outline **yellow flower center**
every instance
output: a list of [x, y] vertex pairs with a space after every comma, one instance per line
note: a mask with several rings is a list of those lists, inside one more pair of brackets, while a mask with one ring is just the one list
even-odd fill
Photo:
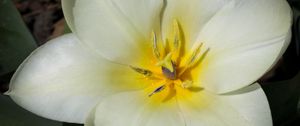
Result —
[[[201, 53], [202, 43], [197, 46], [189, 51], [185, 54], [184, 49], [184, 44], [183, 33], [181, 28], [177, 20], [174, 20], [172, 31], [171, 39], [163, 42], [158, 40], [155, 32], [152, 32], [151, 36], [153, 57], [155, 58], [155, 63], [148, 67], [151, 69], [142, 68], [134, 66], [130, 66], [133, 70], [143, 75], [148, 80], [154, 80], [155, 83], [148, 86], [145, 90], [145, 92], [149, 98], [155, 97], [159, 101], [167, 101], [175, 96], [182, 95], [188, 95], [202, 90], [198, 83], [195, 82], [191, 76], [191, 72], [205, 57], [209, 50], [209, 48]], [[158, 72], [157, 69], [161, 69]]]

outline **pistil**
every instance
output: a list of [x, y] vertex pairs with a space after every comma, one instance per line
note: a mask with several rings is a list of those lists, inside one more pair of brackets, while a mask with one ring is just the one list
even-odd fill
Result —
[[167, 78], [171, 80], [173, 80], [177, 79], [177, 73], [176, 66], [171, 60], [171, 65], [173, 66], [171, 66], [173, 71], [172, 71], [169, 69], [165, 67], [161, 67], [163, 75]]
[[159, 61], [156, 65], [157, 66], [168, 69], [170, 72], [174, 72], [175, 68], [174, 70], [174, 65], [172, 64], [174, 64], [171, 58], [172, 58], [172, 53], [169, 53], [163, 60]]

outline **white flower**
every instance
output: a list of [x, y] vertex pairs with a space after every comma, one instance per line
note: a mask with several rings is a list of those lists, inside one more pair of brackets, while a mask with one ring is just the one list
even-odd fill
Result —
[[218, 126], [226, 125], [231, 126], [267, 126], [272, 125], [271, 115], [266, 96], [256, 80], [270, 69], [286, 49], [290, 38], [291, 14], [290, 9], [286, 1], [282, 0], [63, 0], [63, 7], [67, 21], [73, 33], [52, 40], [35, 51], [26, 59], [13, 76], [8, 94], [12, 97], [15, 102], [30, 111], [46, 118], [68, 122], [84, 123], [88, 126], [94, 125], [101, 126]]

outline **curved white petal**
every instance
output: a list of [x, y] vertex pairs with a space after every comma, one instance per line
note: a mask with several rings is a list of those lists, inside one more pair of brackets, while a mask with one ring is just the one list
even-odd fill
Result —
[[127, 66], [112, 63], [107, 61], [90, 51], [81, 44], [73, 34], [69, 34], [50, 41], [31, 54], [21, 65], [11, 80], [10, 89], [8, 93], [17, 104], [38, 115], [48, 118], [61, 121], [70, 122], [83, 123], [85, 120], [90, 110], [105, 96], [116, 92], [132, 90], [143, 88], [144, 81], [138, 78], [142, 77]]
[[86, 119], [84, 125], [85, 126], [95, 126], [94, 122], [96, 114], [95, 115], [96, 111], [97, 105], [89, 112], [89, 114]]
[[[73, 21], [69, 21], [74, 27], [74, 31], [82, 42], [83, 42], [96, 51], [104, 57], [112, 61], [116, 61], [119, 63], [129, 64], [134, 65], [140, 58], [145, 56], [148, 51], [144, 51], [151, 46], [150, 41], [151, 34], [152, 30], [156, 30], [159, 22], [159, 15], [161, 10], [162, 4], [162, 0], [92, 0], [87, 1], [77, 0], [72, 8], [68, 6], [64, 6], [65, 15], [73, 15]], [[68, 14], [72, 12], [74, 14]]]
[[166, 0], [165, 4], [166, 4], [162, 20], [162, 33], [164, 38], [167, 38], [169, 34], [170, 34], [174, 31], [172, 31], [173, 21], [176, 19], [179, 23], [183, 31], [185, 40], [187, 45], [187, 49], [189, 49], [196, 40], [199, 33], [204, 26], [224, 5], [230, 1], [231, 0], [176, 0]]
[[205, 47], [210, 49], [203, 64], [202, 73], [199, 79], [201, 80], [205, 88], [217, 92], [222, 93], [232, 91], [241, 88], [254, 82], [268, 70], [274, 64], [284, 51], [289, 43], [290, 34], [291, 18], [292, 18], [289, 6], [286, 1], [280, 0], [240, 0], [238, 1], [233, 1], [225, 6], [205, 25], [198, 37], [197, 44], [203, 43]]
[[162, 103], [156, 106], [151, 106], [151, 101], [149, 97], [145, 96], [143, 92], [137, 91], [120, 93], [106, 98], [97, 106], [96, 110], [91, 113], [91, 117], [86, 124], [86, 126], [117, 126], [126, 124], [132, 126], [173, 126], [206, 126], [210, 125], [217, 126], [222, 126], [226, 125], [231, 126], [239, 125], [248, 126], [271, 126], [272, 124], [271, 114], [267, 99], [261, 87], [257, 84], [252, 85], [240, 90], [226, 94], [220, 95], [213, 94], [206, 91], [202, 91], [196, 95], [195, 95], [184, 100], [179, 99], [178, 103], [175, 98], [165, 103]]
[[181, 110], [184, 115], [186, 122], [186, 126], [272, 126], [272, 121], [271, 114], [267, 99], [262, 89], [258, 84], [255, 84], [238, 91], [222, 95], [216, 95], [208, 92], [204, 92], [200, 93], [187, 101], [179, 102]]
[[135, 92], [126, 92], [117, 94], [107, 98], [102, 101], [97, 107], [94, 117], [94, 122], [89, 122], [85, 124], [88, 126], [119, 126], [123, 125], [134, 126], [183, 126], [185, 124], [178, 107], [175, 99], [170, 100], [164, 103], [162, 103], [156, 106], [151, 106], [152, 104], [151, 98], [150, 98], [141, 91], [137, 91]]

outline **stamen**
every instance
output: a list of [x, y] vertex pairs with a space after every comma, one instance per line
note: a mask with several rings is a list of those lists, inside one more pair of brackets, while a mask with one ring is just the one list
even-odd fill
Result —
[[153, 73], [149, 70], [136, 67], [130, 66], [130, 68], [131, 68], [135, 71], [139, 73], [144, 75], [145, 76], [149, 77], [152, 76]]
[[179, 25], [176, 19], [175, 21], [174, 19], [173, 24], [173, 35], [174, 39], [171, 47], [172, 49], [172, 59], [173, 61], [177, 61], [178, 57], [179, 59], [181, 44], [181, 33]]
[[165, 89], [165, 85], [163, 85], [157, 88], [151, 93], [148, 95], [150, 97], [155, 94], [160, 92]]
[[198, 61], [200, 56], [201, 56], [200, 53], [201, 48], [203, 44], [202, 42], [197, 48], [196, 46], [196, 48], [192, 53], [188, 59], [186, 63], [184, 68], [180, 71], [179, 76], [183, 74], [186, 70], [192, 66]]
[[157, 40], [156, 33], [153, 31], [151, 35], [152, 37], [151, 38], [152, 42], [153, 46], [152, 44], [153, 48], [152, 47], [153, 51], [153, 52], [156, 59], [159, 60], [160, 59], [160, 55], [161, 55], [159, 50]]
[[202, 42], [193, 52], [188, 61], [187, 66], [190, 66], [194, 63], [197, 56], [198, 55], [203, 44]]
[[[153, 31], [152, 30], [151, 35], [152, 51], [153, 55], [150, 59], [155, 58], [156, 66], [160, 67], [162, 72], [157, 72], [156, 68], [152, 71], [145, 69], [137, 67], [130, 66], [133, 70], [145, 76], [145, 80], [150, 80], [155, 82], [149, 85], [151, 90], [149, 93], [147, 88], [147, 92], [148, 98], [158, 93], [163, 94], [165, 96], [159, 95], [159, 97], [165, 97], [162, 102], [169, 100], [178, 94], [182, 93], [180, 90], [177, 92], [178, 87], [185, 90], [185, 91], [196, 92], [203, 90], [203, 88], [197, 86], [197, 82], [193, 82], [193, 79], [188, 75], [193, 73], [188, 70], [191, 69], [195, 66], [202, 62], [202, 61], [206, 56], [209, 50], [209, 49], [205, 50], [201, 50], [203, 43], [195, 43], [190, 52], [187, 55], [185, 45], [186, 41], [184, 37], [184, 32], [179, 23], [175, 18], [171, 27], [171, 32], [167, 35], [171, 35], [164, 38], [166, 40], [162, 40], [161, 36]], [[182, 75], [186, 72], [191, 72], [186, 75]], [[167, 91], [163, 92], [166, 88], [167, 88]], [[156, 84], [157, 81], [161, 81], [160, 82]], [[150, 66], [146, 68], [151, 68]]]
[[173, 32], [174, 36], [174, 39], [173, 46], [175, 50], [179, 49], [181, 43], [180, 42], [181, 38], [180, 40], [180, 32], [179, 25], [177, 21], [178, 20], [174, 20], [173, 24], [173, 28], [174, 34]]

